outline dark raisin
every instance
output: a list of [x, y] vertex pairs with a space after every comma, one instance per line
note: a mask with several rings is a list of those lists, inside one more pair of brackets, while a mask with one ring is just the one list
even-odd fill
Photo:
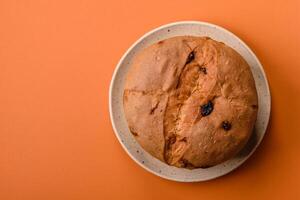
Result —
[[186, 64], [190, 63], [193, 59], [194, 61], [194, 52], [192, 51], [188, 56], [187, 61], [186, 59]]
[[227, 131], [229, 131], [231, 128], [231, 123], [227, 121], [223, 121], [222, 124], [222, 128]]
[[210, 101], [208, 101], [208, 103], [203, 105], [200, 107], [201, 113], [202, 116], [206, 116], [210, 114], [213, 110], [214, 106], [213, 108], [213, 103]]
[[134, 128], [129, 127], [130, 131], [132, 134], [132, 135], [137, 136], [138, 136], [138, 133], [134, 130], [132, 129]]
[[204, 67], [200, 67], [200, 71], [205, 74], [207, 74], [206, 68]]
[[253, 105], [251, 106], [253, 109], [257, 109], [258, 107], [258, 105]]
[[131, 131], [132, 135], [137, 136], [138, 136], [138, 133], [133, 131]]

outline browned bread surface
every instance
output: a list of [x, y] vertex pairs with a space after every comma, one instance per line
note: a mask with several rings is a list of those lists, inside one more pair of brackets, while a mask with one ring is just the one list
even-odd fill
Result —
[[153, 156], [171, 165], [190, 168], [205, 167], [216, 165], [232, 157], [245, 145], [251, 134], [256, 120], [258, 106], [256, 90], [253, 77], [249, 67], [245, 60], [235, 51], [224, 44], [205, 37], [180, 36], [161, 41], [142, 50], [134, 59], [127, 75], [123, 97], [125, 115], [131, 132], [142, 147]]

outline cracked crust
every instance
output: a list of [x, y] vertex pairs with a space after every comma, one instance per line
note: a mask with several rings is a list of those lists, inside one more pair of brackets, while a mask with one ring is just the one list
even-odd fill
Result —
[[[241, 56], [231, 48], [221, 43], [205, 37], [180, 36], [161, 41], [141, 51], [135, 58], [127, 75], [123, 98], [125, 115], [131, 132], [142, 147], [155, 157], [173, 166], [189, 168], [206, 167], [212, 166], [231, 158], [245, 145], [251, 134], [257, 115], [257, 95], [253, 78], [249, 66]], [[213, 104], [210, 110], [201, 114], [201, 107], [203, 110], [208, 102]], [[224, 130], [225, 121], [227, 125]]]

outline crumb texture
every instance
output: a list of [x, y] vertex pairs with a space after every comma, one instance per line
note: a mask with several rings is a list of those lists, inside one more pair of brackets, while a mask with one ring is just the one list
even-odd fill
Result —
[[152, 155], [162, 161], [174, 166], [188, 168], [209, 167], [220, 163], [232, 157], [245, 145], [251, 134], [256, 119], [258, 106], [256, 90], [253, 77], [249, 67], [245, 60], [233, 49], [221, 43], [205, 37], [180, 36], [161, 41], [148, 47], [140, 52], [134, 59], [127, 75], [123, 97], [125, 115], [131, 132], [142, 147]]

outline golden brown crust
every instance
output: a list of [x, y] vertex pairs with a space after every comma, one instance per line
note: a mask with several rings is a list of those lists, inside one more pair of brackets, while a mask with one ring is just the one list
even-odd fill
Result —
[[257, 116], [257, 95], [253, 78], [249, 66], [241, 56], [231, 48], [221, 43], [208, 38], [201, 37], [181, 36], [161, 41], [143, 50], [136, 56], [128, 73], [124, 91], [124, 109], [129, 128], [136, 139], [144, 149], [157, 158], [171, 165], [190, 168], [212, 166], [224, 161], [235, 155], [245, 144], [251, 134]]

